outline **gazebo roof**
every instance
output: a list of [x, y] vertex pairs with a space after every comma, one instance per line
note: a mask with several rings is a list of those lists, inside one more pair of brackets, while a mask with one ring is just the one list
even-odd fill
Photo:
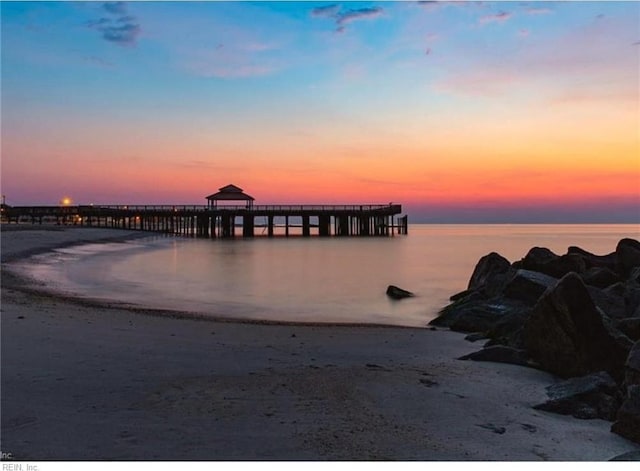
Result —
[[247, 194], [240, 188], [232, 184], [230, 184], [221, 188], [220, 188], [218, 192], [213, 194], [206, 197], [207, 200], [214, 201], [227, 200], [225, 201], [235, 200], [254, 201], [254, 198]]

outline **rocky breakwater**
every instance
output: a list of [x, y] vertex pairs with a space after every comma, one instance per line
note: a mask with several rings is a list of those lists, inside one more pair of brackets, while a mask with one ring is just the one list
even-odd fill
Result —
[[490, 253], [479, 260], [469, 282], [468, 289], [451, 297], [451, 302], [430, 325], [468, 333], [467, 340], [485, 342], [482, 349], [461, 359], [511, 363], [533, 367], [553, 373], [564, 380], [547, 388], [549, 400], [535, 408], [571, 415], [580, 418], [599, 418], [612, 421], [612, 431], [640, 444], [640, 241], [633, 239], [621, 239], [612, 253], [603, 256], [595, 255], [577, 247], [569, 247], [566, 254], [558, 255], [545, 248], [532, 248], [523, 259], [512, 263], [497, 253]]

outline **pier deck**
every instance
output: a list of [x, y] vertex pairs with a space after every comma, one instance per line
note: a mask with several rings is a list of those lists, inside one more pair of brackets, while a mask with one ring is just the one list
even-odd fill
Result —
[[[211, 207], [206, 205], [87, 205], [65, 206], [2, 206], [2, 219], [9, 223], [25, 222], [35, 224], [50, 222], [63, 225], [76, 225], [90, 227], [105, 227], [166, 233], [180, 235], [211, 238], [230, 238], [240, 235], [244, 237], [286, 235], [293, 235], [300, 227], [302, 236], [391, 236], [397, 234], [407, 234], [408, 225], [407, 216], [399, 216], [403, 208], [398, 204], [377, 205], [365, 204], [361, 205], [252, 205]], [[257, 235], [255, 229], [261, 229]]]

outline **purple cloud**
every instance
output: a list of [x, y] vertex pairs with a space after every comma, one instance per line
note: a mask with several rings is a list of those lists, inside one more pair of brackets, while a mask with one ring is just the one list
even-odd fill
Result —
[[127, 6], [125, 2], [107, 2], [102, 4], [103, 9], [116, 18], [103, 17], [96, 20], [91, 20], [86, 23], [87, 27], [94, 29], [100, 32], [103, 39], [110, 42], [123, 46], [135, 46], [137, 43], [137, 39], [141, 32], [141, 28], [135, 17], [127, 14]]
[[496, 14], [488, 15], [484, 16], [479, 19], [479, 23], [484, 24], [494, 22], [498, 22], [502, 23], [507, 21], [513, 16], [512, 13], [502, 11]]

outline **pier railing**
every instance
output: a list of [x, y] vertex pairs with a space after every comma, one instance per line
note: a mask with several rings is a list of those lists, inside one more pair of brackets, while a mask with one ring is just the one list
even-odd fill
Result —
[[220, 205], [216, 206], [198, 205], [111, 205], [79, 206], [78, 208], [106, 209], [152, 211], [222, 211], [226, 210], [233, 211], [366, 211], [387, 209], [393, 206], [393, 204], [332, 205], [326, 205], [321, 205]]
[[369, 211], [390, 210], [399, 205], [389, 204], [352, 204], [348, 205], [221, 205], [217, 206], [197, 205], [84, 205], [62, 206], [16, 206], [8, 208], [8, 212], [26, 215], [36, 214], [41, 215], [53, 215], [65, 213], [79, 213], [109, 211], [173, 212], [233, 211], [274, 212], [303, 211], [335, 212], [350, 211]]

